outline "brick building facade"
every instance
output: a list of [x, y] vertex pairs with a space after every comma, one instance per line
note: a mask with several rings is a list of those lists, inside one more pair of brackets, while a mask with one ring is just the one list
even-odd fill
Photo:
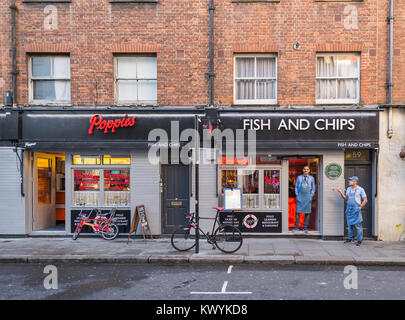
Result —
[[[17, 95], [13, 102], [23, 114], [25, 107], [40, 106], [50, 110], [55, 107], [111, 107], [122, 108], [153, 107], [192, 107], [209, 105], [209, 6], [209, 0], [154, 1], [70, 0], [60, 1], [16, 0]], [[339, 1], [327, 0], [282, 0], [278, 1], [214, 0], [214, 107], [227, 109], [249, 107], [273, 110], [291, 108], [319, 111], [338, 110], [364, 111], [372, 108], [387, 111], [389, 59], [389, 31], [387, 22], [390, 0]], [[404, 166], [399, 154], [405, 143], [405, 135], [401, 124], [405, 119], [405, 113], [401, 107], [405, 104], [405, 3], [394, 1], [393, 74], [392, 103], [395, 107], [393, 114], [393, 137], [387, 138], [388, 112], [379, 112], [379, 147], [372, 150], [368, 159], [379, 192], [369, 187], [374, 196], [371, 236], [397, 241], [402, 235], [397, 225], [405, 225], [405, 203], [400, 195], [403, 190], [400, 182], [405, 176], [402, 168], [392, 172], [391, 168]], [[118, 102], [117, 61], [118, 57], [156, 57], [157, 100], [151, 103]], [[70, 69], [68, 102], [42, 104], [32, 100], [32, 58], [46, 56], [68, 57]], [[329, 102], [317, 98], [317, 82], [325, 81], [317, 70], [320, 56], [356, 56], [359, 62], [355, 79], [360, 85], [352, 89], [356, 98]], [[256, 59], [269, 58], [273, 74], [266, 79], [255, 79], [256, 83], [276, 83], [272, 98], [256, 102], [235, 98], [242, 90], [249, 96], [248, 80], [240, 80], [244, 89], [237, 89], [237, 58], [254, 58], [256, 74]], [[4, 91], [12, 89], [11, 5], [15, 1], [7, 0], [0, 3], [0, 14], [3, 22], [0, 27], [0, 40], [3, 45], [0, 54], [0, 105], [4, 104]], [[320, 216], [314, 226], [323, 235], [342, 236], [343, 221], [338, 215], [343, 209], [341, 204], [330, 209], [337, 212], [328, 222]], [[317, 151], [324, 162], [316, 170], [324, 169], [328, 163], [334, 161], [345, 167], [345, 153], [324, 153]], [[336, 186], [327, 186], [325, 177], [324, 203], [320, 200], [316, 210], [326, 210], [330, 202], [334, 203], [332, 191]], [[385, 213], [394, 201], [399, 209], [391, 214]], [[372, 158], [379, 153], [379, 168]], [[336, 183], [344, 187], [343, 174]], [[333, 230], [331, 224], [339, 224], [340, 231]], [[154, 230], [158, 234], [163, 228], [157, 224]], [[30, 233], [33, 229], [22, 227], [24, 233]], [[393, 186], [399, 192], [386, 192]], [[209, 197], [207, 201], [220, 201]]]

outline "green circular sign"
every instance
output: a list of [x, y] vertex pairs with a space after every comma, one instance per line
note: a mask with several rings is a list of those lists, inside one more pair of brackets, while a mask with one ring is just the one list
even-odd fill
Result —
[[326, 166], [325, 171], [326, 176], [330, 179], [336, 179], [340, 177], [342, 173], [342, 168], [339, 164], [335, 163], [331, 163]]

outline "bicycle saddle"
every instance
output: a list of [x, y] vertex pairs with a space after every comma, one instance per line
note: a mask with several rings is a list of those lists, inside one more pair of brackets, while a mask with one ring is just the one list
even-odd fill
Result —
[[218, 211], [220, 211], [224, 210], [224, 207], [211, 207], [214, 209]]

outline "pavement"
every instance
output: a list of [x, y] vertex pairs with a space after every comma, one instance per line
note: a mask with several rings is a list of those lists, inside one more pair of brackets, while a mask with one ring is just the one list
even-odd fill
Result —
[[144, 241], [140, 239], [131, 239], [127, 245], [126, 238], [118, 238], [112, 241], [105, 240], [97, 237], [81, 237], [75, 241], [68, 237], [64, 238], [38, 237], [28, 237], [26, 238], [0, 238], [0, 263], [6, 262], [43, 263], [72, 262], [94, 263], [98, 262], [105, 263], [228, 263], [236, 264], [241, 263], [255, 263], [285, 265], [380, 265], [405, 266], [405, 242], [363, 241], [362, 245], [358, 247], [353, 244], [345, 244], [341, 241], [335, 241], [315, 239], [289, 238], [245, 238], [242, 247], [236, 253], [226, 254], [212, 248], [203, 238], [200, 243], [200, 252], [196, 254], [194, 248], [187, 252], [176, 251], [171, 245], [169, 237]]

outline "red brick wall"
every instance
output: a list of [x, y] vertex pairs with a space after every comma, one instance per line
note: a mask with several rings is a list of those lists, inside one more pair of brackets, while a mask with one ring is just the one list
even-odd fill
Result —
[[394, 42], [393, 79], [394, 86], [393, 89], [393, 102], [405, 104], [405, 2], [400, 0], [398, 1], [394, 1], [395, 5], [394, 6]]
[[[44, 9], [49, 3], [38, 4], [24, 3], [18, 0], [18, 67], [20, 74], [18, 80], [19, 91], [18, 102], [22, 104], [28, 103], [27, 57], [30, 52], [68, 52], [71, 57], [71, 93], [73, 105], [108, 105], [114, 103], [113, 68], [113, 53], [123, 53], [156, 52], [158, 59], [158, 104], [163, 105], [195, 105], [208, 103], [208, 84], [205, 74], [208, 70], [208, 0], [160, 0], [158, 4], [111, 4], [106, 0], [74, 0], [69, 4], [54, 4], [58, 10], [58, 28], [54, 30], [44, 30]], [[316, 52], [335, 51], [361, 52], [361, 104], [385, 103], [387, 99], [386, 88], [388, 60], [387, 56], [388, 28], [386, 20], [388, 12], [388, 1], [366, 0], [362, 2], [316, 2], [312, 0], [291, 1], [282, 0], [278, 3], [235, 3], [230, 0], [215, 0], [215, 105], [231, 105], [233, 101], [233, 55], [239, 52], [273, 52], [278, 54], [278, 100], [280, 105], [313, 105], [315, 101]], [[405, 2], [396, 1], [395, 16], [394, 102], [405, 102], [405, 20]], [[358, 29], [345, 29], [344, 24], [346, 17], [344, 10], [348, 4], [358, 9]], [[0, 74], [7, 84], [9, 72], [4, 66], [7, 56], [2, 49], [0, 57]], [[0, 15], [5, 11], [9, 18], [9, 10], [5, 0], [0, 3]], [[298, 41], [301, 45], [300, 50], [294, 50], [292, 45]], [[3, 30], [0, 35], [2, 40], [5, 36]]]
[[0, 105], [4, 104], [4, 91], [13, 89], [11, 87], [11, 36], [10, 25], [11, 15], [11, 11], [9, 8], [11, 0], [2, 0], [0, 3], [0, 61]]

